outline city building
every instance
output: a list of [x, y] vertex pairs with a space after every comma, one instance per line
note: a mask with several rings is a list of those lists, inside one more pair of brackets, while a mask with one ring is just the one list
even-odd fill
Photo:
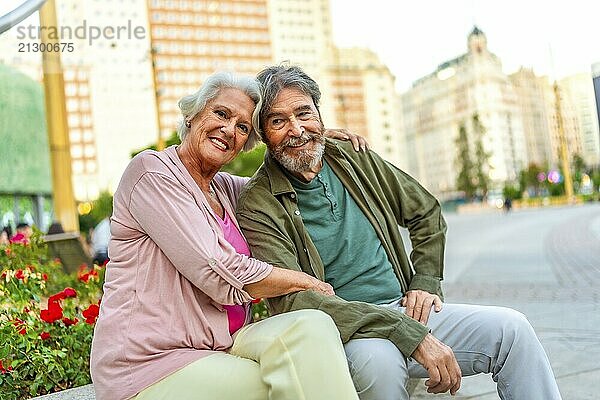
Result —
[[579, 138], [581, 143], [581, 153], [580, 153], [587, 165], [596, 165], [600, 164], [600, 135], [598, 114], [594, 91], [594, 85], [591, 73], [581, 73], [566, 77], [560, 80], [559, 85], [563, 92], [565, 98], [573, 108], [575, 114], [577, 118]]
[[592, 65], [592, 73], [594, 89], [596, 103], [596, 107], [598, 118], [599, 124], [600, 126], [600, 63], [596, 63]]
[[333, 97], [335, 101], [335, 112], [339, 124], [353, 132], [363, 135], [368, 139], [372, 148], [386, 159], [396, 165], [400, 165], [402, 161], [401, 153], [400, 132], [402, 128], [402, 120], [398, 106], [398, 96], [395, 89], [395, 78], [389, 70], [372, 51], [362, 48], [347, 48], [345, 49], [335, 49], [335, 61], [331, 69], [331, 73], [333, 80]]
[[267, 0], [192, 1], [150, 0], [148, 14], [155, 67], [161, 135], [166, 138], [174, 132], [181, 116], [176, 102], [183, 96], [196, 92], [208, 75], [220, 70], [227, 70], [254, 75], [272, 62], [271, 43], [269, 28]]
[[521, 108], [526, 145], [528, 163], [555, 169], [561, 168], [560, 156], [561, 152], [561, 141], [557, 117], [558, 105], [560, 108], [563, 130], [569, 161], [576, 154], [582, 155], [582, 136], [578, 116], [575, 108], [574, 97], [566, 92], [564, 83], [557, 84], [560, 95], [560, 104], [558, 104], [554, 85], [546, 76], [536, 76], [532, 69], [522, 68], [509, 76], [517, 94], [517, 101]]
[[517, 94], [510, 80], [503, 71], [500, 59], [488, 49], [486, 35], [476, 26], [468, 37], [468, 49], [467, 53], [439, 65], [434, 72], [416, 81], [408, 91], [401, 96], [404, 116], [404, 131], [403, 144], [406, 148], [408, 171], [419, 179], [428, 189], [443, 199], [457, 197], [456, 182], [458, 169], [456, 140], [461, 126], [465, 128], [473, 152], [476, 138], [475, 129], [472, 122], [476, 116], [481, 123], [485, 132], [481, 140], [484, 151], [489, 154], [488, 165], [483, 172], [489, 176], [492, 186], [500, 187], [507, 181], [515, 181], [520, 170], [528, 164], [522, 117]]
[[555, 98], [550, 84], [547, 77], [538, 77], [531, 68], [520, 68], [518, 71], [510, 75], [510, 79], [517, 93], [517, 100], [522, 112], [523, 126], [526, 144], [528, 163], [532, 163], [541, 166], [548, 164], [554, 161], [552, 147], [549, 137], [551, 118], [551, 111]]
[[269, 19], [270, 33], [274, 63], [278, 64], [284, 62], [300, 66], [318, 83], [322, 93], [320, 109], [324, 124], [328, 127], [339, 127], [343, 126], [336, 113], [336, 101], [333, 93], [331, 67], [335, 63], [334, 56], [334, 46], [332, 36], [330, 5], [329, 0], [271, 0], [268, 2], [269, 8]]

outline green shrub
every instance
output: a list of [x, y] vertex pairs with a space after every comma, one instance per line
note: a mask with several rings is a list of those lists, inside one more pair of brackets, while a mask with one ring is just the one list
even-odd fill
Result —
[[104, 269], [97, 266], [89, 268], [82, 264], [79, 272], [68, 275], [63, 272], [59, 261], [48, 258], [46, 246], [38, 231], [29, 242], [0, 246], [0, 343], [0, 398], [9, 400], [27, 398], [89, 383], [89, 356], [93, 330], [97, 315]]

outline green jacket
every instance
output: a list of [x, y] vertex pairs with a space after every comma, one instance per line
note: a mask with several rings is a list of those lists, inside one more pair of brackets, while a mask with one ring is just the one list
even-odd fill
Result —
[[[418, 289], [442, 296], [443, 262], [446, 226], [438, 201], [411, 177], [387, 162], [373, 152], [355, 152], [350, 143], [326, 139], [324, 158], [374, 227], [383, 245], [403, 291]], [[237, 206], [237, 217], [254, 257], [280, 267], [302, 271], [324, 281], [324, 268], [320, 257], [304, 226], [297, 204], [296, 193], [278, 164], [267, 153], [263, 164], [240, 194]], [[396, 310], [361, 302], [348, 302], [336, 296], [327, 296], [308, 290], [269, 299], [268, 306], [274, 314], [308, 308], [319, 309], [329, 314], [337, 325], [344, 343], [351, 339], [366, 338], [385, 338], [391, 340], [406, 357], [410, 356], [428, 332], [427, 327]], [[411, 256], [413, 271], [405, 251], [398, 225], [408, 228], [413, 246]]]

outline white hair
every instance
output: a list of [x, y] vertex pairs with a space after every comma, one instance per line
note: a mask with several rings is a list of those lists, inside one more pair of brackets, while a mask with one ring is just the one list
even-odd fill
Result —
[[[250, 97], [256, 106], [254, 111], [252, 120], [255, 120], [254, 114], [260, 112], [262, 101], [262, 96], [259, 82], [253, 77], [235, 74], [231, 72], [217, 72], [208, 77], [197, 92], [183, 97], [179, 100], [178, 105], [182, 113], [182, 117], [178, 124], [177, 132], [182, 143], [191, 129], [186, 126], [186, 121], [190, 121], [200, 112], [205, 108], [208, 102], [216, 97], [222, 88], [232, 88], [239, 89]], [[243, 148], [244, 151], [250, 151], [260, 140], [257, 129], [254, 125]]]

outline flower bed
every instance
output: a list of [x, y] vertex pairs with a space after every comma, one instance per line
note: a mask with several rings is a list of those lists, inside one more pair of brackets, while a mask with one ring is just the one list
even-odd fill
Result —
[[103, 267], [82, 265], [78, 273], [64, 274], [59, 260], [53, 260], [48, 256], [47, 247], [37, 232], [31, 240], [0, 247], [0, 344], [0, 399], [22, 399], [90, 383], [89, 366], [89, 355], [94, 325], [98, 314], [104, 271]]

